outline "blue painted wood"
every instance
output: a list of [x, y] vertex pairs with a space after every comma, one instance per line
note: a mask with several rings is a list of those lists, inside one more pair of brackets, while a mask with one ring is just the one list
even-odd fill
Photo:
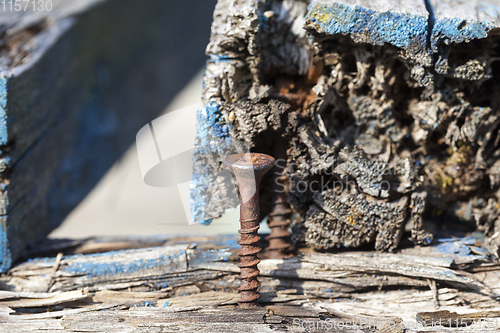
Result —
[[[202, 267], [218, 262], [227, 262], [229, 257], [232, 253], [224, 249], [202, 250], [191, 249], [190, 243], [167, 246], [111, 251], [93, 254], [80, 254], [63, 256], [60, 262], [58, 272], [53, 284], [50, 290], [72, 290], [86, 287], [100, 289], [108, 289], [104, 286], [120, 285], [137, 286], [145, 284], [153, 284], [157, 290], [168, 287], [177, 287], [197, 281], [206, 279], [210, 280], [222, 274], [208, 271]], [[40, 276], [28, 280], [29, 289], [33, 291], [44, 291], [47, 287], [47, 278], [50, 279], [50, 274], [47, 270], [51, 269], [57, 259], [48, 257], [31, 259], [15, 267], [12, 271], [33, 270], [39, 272]]]
[[[228, 171], [225, 175], [220, 172], [223, 153], [233, 144], [230, 133], [231, 127], [220, 111], [221, 95], [229, 93], [222, 91], [231, 89], [218, 78], [219, 72], [241, 66], [242, 76], [246, 69], [243, 61], [248, 50], [243, 45], [253, 39], [258, 32], [265, 28], [264, 8], [267, 1], [260, 1], [246, 0], [237, 2], [232, 0], [219, 0], [214, 11], [214, 21], [212, 25], [212, 34], [206, 52], [209, 57], [204, 78], [204, 91], [203, 96], [205, 107], [198, 113], [197, 122], [197, 136], [193, 159], [193, 171], [190, 195], [191, 212], [192, 220], [209, 226], [213, 218], [217, 218], [224, 213], [226, 209], [234, 208], [238, 204], [238, 200], [229, 200], [228, 190], [235, 191], [231, 183], [231, 175]], [[240, 17], [236, 20], [233, 15]]]
[[[81, 5], [77, 11], [56, 11], [36, 15], [54, 16], [50, 22], [40, 25], [39, 19], [27, 24], [6, 21], [16, 33], [27, 33], [35, 46], [17, 63], [8, 58], [0, 58], [0, 213], [2, 220], [0, 231], [0, 271], [4, 271], [50, 233], [85, 196], [113, 164], [134, 142], [137, 131], [146, 123], [158, 116], [175, 95], [197, 72], [205, 60], [203, 50], [208, 37], [213, 1], [187, 1], [172, 8], [171, 4], [163, 0], [148, 1], [147, 5], [135, 0], [57, 0], [57, 4], [70, 6]], [[0, 25], [6, 16], [0, 14]]]
[[[347, 36], [355, 42], [377, 45], [391, 44], [400, 51], [410, 69], [410, 74], [420, 86], [433, 86], [435, 73], [443, 74], [442, 70], [437, 69], [441, 51], [440, 46], [452, 43], [466, 43], [476, 39], [485, 39], [500, 28], [500, 0], [313, 0], [309, 5], [307, 14], [304, 18], [304, 26], [314, 41], [320, 38]], [[218, 179], [212, 176], [217, 173], [217, 164], [206, 157], [212, 153], [212, 142], [232, 140], [227, 131], [221, 131], [227, 124], [227, 119], [221, 116], [219, 110], [221, 103], [245, 100], [248, 96], [243, 93], [243, 97], [234, 99], [229, 93], [229, 84], [237, 84], [240, 77], [246, 74], [246, 66], [250, 66], [249, 55], [255, 56], [273, 37], [265, 34], [269, 29], [269, 17], [290, 14], [273, 12], [275, 2], [270, 0], [256, 1], [242, 1], [220, 0], [215, 11], [211, 41], [206, 49], [211, 58], [207, 63], [204, 96], [206, 107], [200, 114], [198, 122], [198, 146], [194, 159], [194, 185], [191, 193], [192, 215], [195, 220], [208, 224], [211, 220], [206, 218], [206, 212], [216, 206], [222, 211], [231, 206], [223, 195], [216, 195], [224, 187]], [[298, 34], [291, 38], [301, 38]]]
[[[464, 264], [488, 262], [487, 256], [473, 255], [469, 247], [473, 245], [475, 240], [468, 238], [439, 239], [437, 245], [424, 248], [407, 249], [398, 254], [387, 254], [367, 252], [328, 254], [305, 252], [300, 256], [286, 259], [281, 262], [273, 259], [262, 261], [260, 265], [261, 275], [264, 290], [275, 290], [276, 284], [269, 283], [269, 278], [281, 279], [280, 286], [292, 286], [296, 283], [300, 283], [306, 293], [312, 292], [331, 293], [360, 291], [370, 287], [379, 287], [381, 279], [387, 280], [385, 286], [425, 286], [425, 280], [421, 283], [422, 279], [429, 278], [444, 282], [457, 283], [466, 289], [484, 290], [484, 286], [471, 276], [463, 276], [456, 266]], [[62, 291], [73, 290], [87, 287], [93, 290], [116, 289], [147, 285], [151, 288], [158, 289], [191, 285], [196, 281], [226, 289], [237, 288], [237, 279], [228, 279], [225, 275], [237, 276], [239, 269], [232, 259], [234, 252], [227, 250], [218, 238], [208, 240], [208, 244], [197, 243], [202, 249], [194, 248], [189, 244], [182, 244], [157, 247], [121, 250], [86, 255], [80, 254], [63, 256], [60, 262], [49, 291]], [[57, 258], [35, 258], [20, 264], [11, 270], [13, 277], [2, 281], [8, 285], [34, 292], [46, 291]], [[337, 275], [342, 271], [364, 272], [362, 275]], [[236, 239], [231, 238], [228, 245], [232, 248]], [[209, 244], [216, 249], [206, 249]], [[482, 247], [475, 246], [476, 252]]]
[[[311, 4], [307, 18], [310, 26], [319, 32], [333, 35], [338, 34], [349, 35], [354, 41], [380, 45], [387, 43], [403, 49], [412, 49], [424, 52], [429, 49], [434, 53], [439, 52], [438, 47], [440, 43], [446, 44], [468, 42], [475, 39], [482, 39], [488, 37], [492, 30], [500, 28], [500, 0], [475, 0], [471, 1], [455, 0], [378, 1], [342, 0], [314, 0]], [[430, 41], [428, 46], [426, 40]]]
[[7, 81], [5, 77], [0, 75], [0, 144], [5, 145], [7, 142], [7, 120], [6, 116], [7, 110], [6, 111], [7, 101]]
[[438, 47], [440, 44], [463, 43], [467, 43], [475, 39], [483, 39], [489, 36], [493, 30], [500, 28], [500, 1], [496, 0], [474, 0], [470, 1], [456, 0], [430, 0], [430, 7], [432, 11], [434, 22], [431, 36], [431, 45], [433, 52], [439, 52]]
[[403, 49], [411, 49], [415, 52], [425, 52], [428, 28], [429, 15], [423, 1], [386, 1], [382, 0], [366, 2], [362, 1], [340, 1], [318, 0], [312, 2], [306, 18], [309, 26], [319, 32], [332, 35], [341, 34], [350, 36], [353, 40], [377, 45], [390, 44]]

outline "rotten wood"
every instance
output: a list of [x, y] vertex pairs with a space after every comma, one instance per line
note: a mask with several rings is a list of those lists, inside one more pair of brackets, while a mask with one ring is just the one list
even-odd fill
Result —
[[[210, 57], [204, 79], [204, 110], [201, 114], [194, 166], [196, 177], [192, 189], [194, 219], [202, 221], [217, 216], [236, 203], [230, 199], [231, 186], [218, 174], [221, 160], [213, 153], [214, 148], [222, 157], [242, 143], [256, 151], [271, 152], [276, 139], [283, 139], [288, 148], [285, 159], [278, 164], [288, 180], [288, 197], [294, 212], [292, 238], [296, 246], [326, 250], [369, 246], [381, 251], [393, 251], [405, 241], [405, 230], [411, 232], [411, 242], [426, 247], [448, 230], [463, 231], [463, 235], [476, 229], [488, 237], [486, 248], [489, 254], [499, 257], [500, 241], [500, 146], [498, 104], [498, 60], [499, 2], [495, 0], [480, 1], [326, 0], [302, 1], [270, 1], [220, 0], [215, 10], [211, 39], [206, 51]], [[261, 198], [272, 198], [272, 180], [263, 178]], [[262, 214], [270, 213], [269, 200], [262, 200]]]

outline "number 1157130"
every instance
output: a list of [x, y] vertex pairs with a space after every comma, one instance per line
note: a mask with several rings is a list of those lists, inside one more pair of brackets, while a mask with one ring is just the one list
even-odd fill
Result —
[[7, 11], [51, 11], [53, 6], [52, 1], [50, 0], [0, 0], [0, 10]]

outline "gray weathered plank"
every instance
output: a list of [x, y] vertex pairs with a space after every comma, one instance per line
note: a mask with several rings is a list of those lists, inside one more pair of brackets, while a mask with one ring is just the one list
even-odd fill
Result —
[[[55, 258], [36, 259], [19, 265], [10, 270], [8, 275], [3, 278], [4, 283], [20, 291], [47, 291], [64, 291], [87, 287], [91, 291], [113, 289], [137, 288], [148, 283], [152, 288], [170, 290], [195, 283], [199, 289], [218, 290], [228, 288], [235, 291], [239, 283], [236, 277], [239, 271], [231, 253], [225, 250], [196, 250], [187, 245], [174, 245], [161, 247], [118, 251], [89, 255], [75, 255], [63, 257], [54, 273]], [[500, 292], [498, 283], [491, 280], [498, 268], [495, 264], [487, 264], [486, 257], [481, 261], [475, 261], [475, 265], [485, 264], [489, 269], [469, 272], [456, 268], [453, 257], [426, 257], [415, 254], [381, 254], [366, 252], [327, 254], [306, 252], [295, 258], [262, 260], [259, 266], [263, 283], [262, 291], [272, 291], [281, 286], [290, 289], [300, 289], [310, 295], [322, 295], [329, 297], [370, 288], [403, 288], [407, 286], [428, 286], [427, 279], [437, 281], [464, 290], [474, 290], [494, 297]]]
[[[210, 1], [193, 6], [191, 2], [184, 2], [173, 9], [165, 1], [150, 1], [147, 6], [136, 1], [54, 0], [54, 10], [46, 12], [19, 13], [14, 16], [4, 13], [0, 16], [0, 26], [4, 27], [0, 57], [0, 128], [2, 186], [0, 198], [0, 270], [5, 270], [24, 254], [25, 249], [43, 238], [56, 227], [90, 190], [105, 172], [134, 141], [137, 130], [160, 113], [177, 91], [194, 75], [204, 58], [203, 52], [213, 5]], [[183, 29], [189, 24], [196, 25], [197, 29]]]
[[[79, 289], [71, 292], [53, 293], [41, 293], [38, 298], [31, 292], [4, 292], [4, 299], [0, 301], [0, 329], [16, 333], [45, 329], [57, 332], [154, 332], [158, 331], [229, 332], [247, 331], [258, 332], [322, 332], [337, 331], [328, 325], [362, 320], [363, 327], [345, 328], [343, 332], [421, 332], [423, 328], [417, 325], [419, 313], [441, 310], [458, 313], [457, 318], [481, 318], [486, 313], [492, 325], [500, 308], [500, 301], [495, 295], [500, 294], [499, 265], [483, 257], [480, 261], [475, 254], [473, 261], [461, 261], [472, 265], [456, 265], [456, 252], [439, 252], [442, 256], [430, 257], [428, 248], [414, 248], [404, 253], [389, 254], [369, 252], [317, 253], [310, 251], [301, 252], [298, 257], [283, 259], [264, 259], [259, 265], [262, 283], [260, 300], [262, 308], [247, 312], [234, 308], [237, 299], [238, 271], [233, 254], [225, 250], [198, 249], [191, 243], [151, 248], [121, 250], [97, 254], [63, 256], [58, 266], [56, 258], [43, 258], [31, 260], [14, 267], [0, 281], [3, 286], [14, 289], [34, 290], [46, 287], [47, 277], [57, 267], [56, 282], [52, 289]], [[468, 326], [455, 331], [489, 332], [478, 322], [469, 321]], [[447, 249], [459, 249], [464, 244], [464, 239], [447, 240]], [[424, 327], [426, 332], [442, 332], [443, 326]], [[395, 320], [406, 328], [391, 329], [388, 325]], [[225, 245], [215, 238], [208, 247], [216, 248]], [[445, 312], [434, 312], [430, 316], [447, 318]], [[224, 275], [204, 274], [209, 271]]]
[[51, 306], [59, 304], [81, 300], [90, 297], [84, 293], [80, 290], [58, 294], [51, 297], [19, 300], [3, 301], [1, 305], [13, 308], [25, 308], [38, 307]]
[[[428, 302], [419, 291], [400, 292], [394, 291], [386, 294], [373, 294], [365, 298], [342, 300], [333, 303], [305, 301], [301, 304], [273, 305], [255, 309], [243, 309], [218, 307], [210, 308], [198, 306], [157, 308], [153, 307], [122, 309], [117, 308], [104, 311], [106, 306], [77, 309], [45, 314], [11, 315], [0, 315], [0, 327], [11, 332], [25, 332], [36, 331], [43, 328], [59, 332], [156, 332], [171, 331], [218, 332], [239, 332], [243, 331], [262, 332], [329, 332], [333, 331], [352, 332], [443, 332], [443, 325], [425, 325], [422, 321], [421, 310], [428, 306]], [[469, 326], [452, 330], [459, 332], [475, 331], [480, 332], [490, 332], [495, 331], [494, 323], [498, 314], [494, 311], [483, 312], [479, 310], [464, 312], [463, 307], [458, 312], [460, 318], [477, 318], [490, 319], [490, 327], [485, 327], [486, 322], [468, 324]], [[434, 317], [443, 316], [457, 309], [457, 306], [446, 306], [447, 310], [428, 314]], [[391, 322], [396, 321], [401, 327], [391, 327]]]

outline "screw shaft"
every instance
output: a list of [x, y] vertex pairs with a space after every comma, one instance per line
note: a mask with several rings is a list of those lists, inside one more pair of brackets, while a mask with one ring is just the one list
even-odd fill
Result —
[[240, 242], [241, 249], [238, 254], [240, 257], [240, 262], [238, 266], [240, 269], [240, 286], [238, 290], [240, 293], [239, 307], [244, 308], [252, 308], [257, 306], [257, 301], [260, 296], [258, 290], [260, 283], [258, 280], [259, 270], [257, 265], [260, 261], [257, 256], [261, 249], [257, 244], [260, 238], [258, 234], [259, 224], [259, 186], [262, 176], [274, 165], [274, 158], [264, 154], [249, 153], [251, 154], [242, 154], [230, 155], [224, 159], [224, 164], [235, 176], [239, 186], [238, 192], [240, 203]]
[[276, 174], [273, 182], [274, 188], [272, 199], [272, 210], [268, 216], [268, 225], [271, 231], [269, 236], [265, 238], [270, 242], [266, 250], [268, 258], [282, 258], [286, 256], [286, 253], [290, 246], [289, 238], [290, 234], [288, 230], [291, 223], [290, 219], [291, 211], [288, 201], [287, 195], [284, 190], [286, 182], [286, 176]]
[[[266, 250], [266, 258], [283, 258], [287, 256], [287, 251], [291, 247], [289, 239], [290, 234], [288, 230], [291, 223], [290, 219], [291, 211], [287, 195], [288, 188], [287, 183], [287, 178], [284, 174], [285, 170], [281, 170], [275, 166], [272, 182], [272, 192], [271, 211], [268, 215], [268, 225], [270, 229], [270, 235], [265, 238], [270, 242]], [[280, 135], [274, 139], [274, 155], [278, 161], [282, 162], [286, 161], [286, 142]]]
[[[260, 285], [258, 280], [259, 270], [257, 265], [260, 261], [257, 256], [261, 249], [257, 244], [260, 238], [257, 232], [259, 228], [258, 214], [253, 215], [256, 217], [247, 218], [244, 216], [253, 211], [252, 207], [247, 207], [247, 203], [240, 206], [240, 225], [241, 229], [239, 231], [241, 237], [239, 242], [241, 249], [238, 255], [240, 258], [240, 262], [238, 266], [240, 269], [240, 286], [238, 290], [240, 294], [239, 306], [243, 308], [248, 308], [255, 307], [257, 300], [260, 296], [257, 290]], [[258, 198], [258, 193], [255, 194]]]

